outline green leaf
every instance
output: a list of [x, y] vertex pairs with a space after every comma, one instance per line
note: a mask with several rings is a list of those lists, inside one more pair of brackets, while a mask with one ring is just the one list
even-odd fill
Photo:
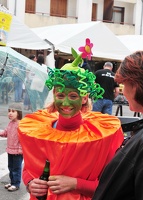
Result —
[[71, 47], [71, 52], [74, 58], [77, 58], [78, 57], [78, 53], [72, 48]]

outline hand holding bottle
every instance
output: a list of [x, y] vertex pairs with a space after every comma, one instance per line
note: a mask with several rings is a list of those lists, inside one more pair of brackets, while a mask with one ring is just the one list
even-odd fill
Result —
[[36, 178], [29, 182], [29, 184], [27, 186], [28, 191], [39, 200], [46, 200], [47, 198], [48, 187], [47, 183], [50, 173], [50, 163], [47, 159], [42, 173], [39, 178], [40, 179]]
[[[41, 180], [48, 181], [48, 180], [50, 173], [50, 164], [49, 160], [46, 160], [46, 161], [43, 172], [39, 178]], [[40, 194], [40, 196], [36, 196], [37, 199], [40, 200], [46, 200], [47, 198], [47, 192], [46, 194], [41, 196]]]
[[34, 196], [39, 196], [37, 197], [42, 196], [43, 196], [47, 194], [48, 188], [47, 181], [41, 180], [38, 178], [36, 178], [32, 180], [29, 184], [29, 189], [30, 193]]
[[47, 184], [48, 184], [50, 190], [55, 194], [59, 194], [71, 191], [75, 189], [76, 189], [77, 184], [77, 180], [76, 178], [62, 175], [56, 175], [54, 176], [49, 176], [49, 180]]

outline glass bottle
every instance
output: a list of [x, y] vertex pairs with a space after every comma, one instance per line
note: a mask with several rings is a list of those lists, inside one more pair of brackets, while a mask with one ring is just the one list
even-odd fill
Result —
[[[48, 178], [50, 174], [50, 163], [47, 159], [45, 165], [43, 172], [39, 178], [39, 179], [43, 180], [48, 181]], [[47, 196], [47, 194], [43, 196], [41, 196], [35, 197], [39, 200], [46, 200]]]

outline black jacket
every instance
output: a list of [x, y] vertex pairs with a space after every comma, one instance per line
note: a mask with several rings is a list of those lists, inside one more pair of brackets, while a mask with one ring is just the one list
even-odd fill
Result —
[[115, 156], [112, 160], [106, 167], [101, 177], [99, 185], [92, 199], [93, 200], [143, 200], [143, 129], [140, 129], [130, 138], [124, 147], [117, 152]]
[[96, 76], [95, 82], [100, 84], [101, 87], [105, 90], [103, 95], [103, 99], [108, 99], [112, 101], [114, 101], [114, 90], [116, 87], [120, 87], [119, 86], [114, 80], [115, 73], [112, 71], [108, 69], [100, 69], [102, 70], [98, 70], [95, 72], [95, 76]]

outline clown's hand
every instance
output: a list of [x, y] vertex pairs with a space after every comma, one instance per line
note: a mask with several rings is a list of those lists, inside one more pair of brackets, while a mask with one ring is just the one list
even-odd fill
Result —
[[34, 196], [43, 196], [47, 194], [48, 188], [47, 181], [42, 180], [38, 179], [34, 178], [36, 179], [34, 179], [31, 181], [30, 182], [28, 185], [28, 189], [29, 193], [30, 193]]
[[57, 175], [53, 176], [50, 176], [49, 179], [48, 183], [47, 183], [49, 187], [50, 190], [55, 194], [59, 194], [71, 191], [72, 190], [76, 189], [77, 181], [77, 179], [75, 178], [62, 175]]

